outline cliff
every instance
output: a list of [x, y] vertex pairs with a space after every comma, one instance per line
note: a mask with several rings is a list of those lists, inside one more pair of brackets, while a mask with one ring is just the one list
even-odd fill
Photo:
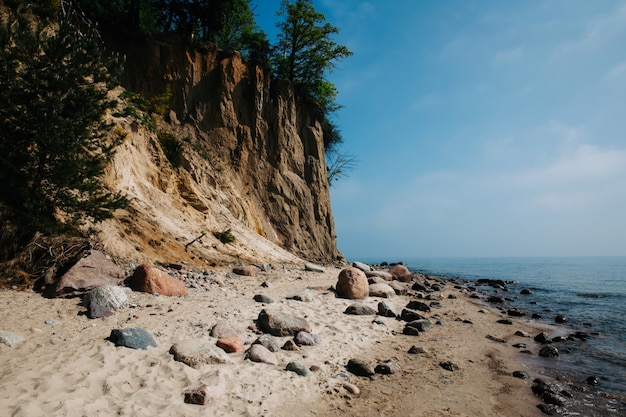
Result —
[[[321, 124], [322, 116], [317, 106], [298, 97], [289, 83], [271, 80], [262, 68], [246, 66], [237, 52], [226, 53], [213, 49], [197, 49], [176, 39], [133, 38], [113, 45], [127, 57], [122, 86], [149, 99], [171, 88], [170, 111], [163, 117], [156, 116], [157, 130], [171, 133], [182, 142], [184, 159], [181, 167], [173, 169], [167, 160], [154, 133], [128, 116], [110, 118], [118, 127], [118, 134], [128, 135], [118, 150], [108, 176], [109, 185], [131, 197], [131, 208], [117, 213], [114, 219], [95, 226], [93, 231], [109, 252], [124, 258], [141, 260], [145, 257], [173, 263], [187, 258], [208, 263], [220, 263], [238, 261], [267, 262], [295, 262], [303, 259], [319, 262], [330, 262], [342, 257], [337, 248], [326, 171]], [[224, 244], [215, 236], [229, 228], [237, 240], [234, 244]], [[188, 243], [202, 235], [195, 243]]]

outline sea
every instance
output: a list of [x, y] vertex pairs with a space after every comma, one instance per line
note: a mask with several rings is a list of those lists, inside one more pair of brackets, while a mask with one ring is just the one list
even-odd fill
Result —
[[[533, 320], [547, 323], [556, 326], [555, 332], [564, 335], [579, 331], [589, 334], [590, 338], [585, 341], [568, 342], [558, 346], [560, 354], [556, 360], [536, 357], [528, 358], [529, 366], [547, 375], [584, 388], [580, 391], [596, 397], [596, 401], [587, 399], [590, 407], [597, 407], [593, 415], [626, 415], [626, 405], [623, 401], [626, 396], [626, 257], [501, 257], [497, 258], [416, 258], [400, 260], [412, 271], [453, 279], [458, 278], [471, 281], [487, 278], [514, 282], [506, 287], [510, 290], [499, 294], [508, 299], [506, 307], [519, 309], [528, 312], [524, 319], [531, 320], [532, 314], [542, 316]], [[558, 314], [567, 317], [567, 323], [555, 324], [555, 318]], [[573, 412], [569, 415], [584, 415], [589, 412], [582, 406], [582, 413]], [[519, 294], [522, 289], [529, 289], [532, 294], [526, 295]], [[613, 399], [606, 404], [605, 398], [619, 398], [617, 406]], [[476, 288], [488, 292], [494, 289], [480, 286]], [[597, 378], [597, 384], [591, 384], [591, 377]]]

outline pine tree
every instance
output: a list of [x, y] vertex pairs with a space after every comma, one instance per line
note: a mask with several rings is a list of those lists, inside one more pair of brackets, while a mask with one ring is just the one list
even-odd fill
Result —
[[[105, 59], [96, 31], [80, 28], [71, 14], [61, 18], [57, 29], [34, 24], [32, 19], [20, 13], [12, 13], [0, 26], [0, 162], [0, 199], [25, 237], [36, 232], [53, 233], [79, 225], [86, 219], [98, 221], [111, 216], [113, 210], [125, 205], [127, 201], [124, 196], [108, 191], [101, 182], [100, 177], [113, 154], [116, 143], [107, 143], [103, 114], [116, 103], [107, 99], [107, 92], [114, 82], [113, 73], [109, 70], [119, 66], [118, 61]], [[62, 225], [59, 221], [59, 214], [64, 220]]]

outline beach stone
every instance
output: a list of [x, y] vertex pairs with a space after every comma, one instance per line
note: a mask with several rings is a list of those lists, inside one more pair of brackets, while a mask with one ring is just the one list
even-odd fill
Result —
[[375, 374], [374, 368], [365, 360], [360, 358], [353, 358], [348, 361], [347, 370], [353, 374], [359, 376], [371, 376]]
[[304, 331], [300, 331], [294, 338], [294, 342], [299, 346], [313, 346], [321, 343], [321, 336], [317, 335]]
[[513, 344], [512, 346], [519, 349], [526, 349], [528, 347], [527, 344], [523, 343], [515, 343], [517, 344]]
[[255, 344], [260, 344], [262, 345], [270, 351], [272, 352], [276, 352], [280, 350], [277, 340], [275, 337], [269, 334], [264, 334], [260, 336], [252, 343]]
[[62, 324], [62, 322], [58, 320], [53, 319], [49, 319], [44, 321], [44, 324], [52, 326], [57, 326]]
[[322, 273], [326, 272], [324, 271], [326, 270], [322, 267], [312, 263], [305, 263], [304, 267], [306, 271]]
[[378, 302], [378, 313], [380, 316], [387, 317], [397, 317], [398, 315], [397, 309], [394, 303], [388, 301]]
[[547, 415], [559, 415], [559, 409], [556, 405], [550, 404], [546, 404], [542, 403], [537, 405], [537, 408], [543, 413]]
[[124, 280], [125, 276], [124, 270], [118, 266], [101, 251], [93, 250], [87, 256], [82, 258], [60, 277], [54, 289], [54, 296], [59, 297], [78, 296], [94, 288], [104, 285], [117, 285]]
[[234, 273], [241, 276], [255, 277], [259, 269], [257, 266], [253, 265], [244, 265], [246, 266], [242, 266], [234, 267], [232, 271]]
[[274, 301], [272, 298], [266, 295], [262, 294], [258, 294], [254, 296], [254, 301], [267, 304], [273, 303]]
[[501, 319], [497, 320], [497, 323], [502, 324], [509, 325], [513, 325], [513, 321], [509, 319]]
[[398, 265], [393, 266], [389, 271], [395, 281], [396, 280], [403, 282], [410, 282], [411, 280], [411, 273], [406, 266], [398, 264]]
[[128, 284], [133, 290], [153, 294], [157, 294], [167, 296], [184, 296], [188, 294], [186, 286], [180, 281], [154, 266], [144, 264], [139, 266], [128, 280]]
[[354, 303], [347, 307], [345, 311], [344, 310], [344, 314], [357, 315], [376, 315], [376, 310], [375, 310], [371, 307], [362, 303]]
[[369, 296], [375, 297], [388, 298], [394, 297], [396, 295], [395, 291], [392, 287], [385, 283], [375, 283], [369, 285]]
[[223, 350], [228, 353], [234, 353], [243, 352], [243, 344], [242, 340], [236, 337], [229, 337], [227, 338], [222, 338], [217, 340], [216, 345]]
[[387, 283], [387, 281], [380, 277], [376, 276], [368, 276], [366, 275], [368, 282], [371, 287], [372, 284], [381, 283]]
[[516, 317], [520, 317], [525, 316], [526, 313], [517, 309], [510, 309], [506, 311], [508, 316]]
[[374, 277], [381, 278], [385, 281], [389, 282], [393, 280], [393, 275], [386, 271], [382, 271], [372, 270], [370, 271], [364, 271], [366, 276], [366, 277], [370, 278]]
[[257, 320], [257, 323], [260, 329], [265, 333], [269, 333], [275, 336], [281, 337], [286, 336], [292, 336], [301, 331], [311, 332], [311, 327], [305, 319], [274, 311], [269, 311], [264, 309], [260, 313]]
[[184, 392], [184, 402], [188, 404], [205, 405], [210, 404], [224, 395], [227, 391], [227, 386], [226, 379], [221, 372], [215, 372], [217, 373], [206, 375], [208, 374], [203, 375], [201, 385], [194, 389]]
[[532, 293], [532, 291], [528, 289], [522, 289], [520, 292], [521, 295], [531, 295]]
[[157, 347], [157, 344], [152, 335], [142, 328], [126, 328], [122, 329], [114, 329], [112, 330], [108, 339], [117, 346], [122, 346], [134, 349], [138, 349], [147, 350], [148, 347]]
[[405, 325], [402, 332], [404, 335], [415, 336], [419, 336], [419, 332], [417, 328], [406, 325]]
[[254, 362], [263, 363], [274, 365], [278, 365], [278, 360], [275, 355], [262, 345], [258, 344], [254, 344], [246, 351], [246, 358]]
[[404, 308], [401, 312], [400, 318], [404, 321], [410, 322], [410, 321], [427, 319], [427, 318], [416, 311], [410, 309]]
[[13, 348], [25, 340], [24, 337], [19, 334], [3, 330], [0, 330], [0, 343], [1, 343], [11, 348]]
[[400, 372], [401, 368], [397, 363], [391, 360], [388, 360], [378, 364], [375, 369], [375, 373], [382, 374], [393, 374], [399, 372]]
[[538, 353], [540, 357], [545, 357], [554, 358], [559, 356], [559, 352], [557, 348], [555, 346], [549, 345], [540, 349]]
[[557, 315], [555, 318], [555, 322], [558, 324], [562, 324], [568, 322], [568, 318], [562, 315]]
[[369, 284], [364, 272], [358, 269], [353, 267], [349, 268], [345, 268], [340, 272], [336, 286], [336, 292], [339, 297], [349, 299], [366, 299], [369, 295]]
[[411, 327], [416, 329], [420, 332], [424, 332], [432, 328], [432, 323], [430, 320], [426, 319], [419, 319], [407, 323], [405, 327]]
[[292, 294], [286, 297], [287, 299], [291, 299], [304, 302], [312, 302], [315, 298], [315, 297], [313, 293], [310, 289], [305, 289]]
[[550, 340], [550, 336], [545, 332], [541, 332], [534, 337], [534, 341], [535, 341], [542, 344], [549, 343]]
[[200, 369], [203, 365], [212, 364], [221, 364], [230, 363], [228, 356], [224, 351], [206, 340], [197, 340], [192, 339], [180, 341], [171, 346], [169, 353], [173, 355], [174, 360], [181, 362], [195, 369]]
[[518, 330], [515, 332], [515, 336], [518, 336], [527, 338], [531, 337], [529, 333], [528, 333], [524, 331]]
[[281, 349], [283, 350], [290, 351], [298, 351], [300, 350], [298, 346], [295, 342], [296, 341], [289, 339], [291, 340], [287, 340], [283, 345]]
[[400, 281], [391, 281], [387, 284], [395, 291], [396, 295], [401, 295], [399, 296], [406, 295], [408, 292], [408, 288], [407, 284], [399, 282]]
[[425, 293], [430, 291], [430, 288], [424, 283], [417, 281], [415, 282], [414, 282], [411, 288], [416, 291], [425, 292]]
[[457, 299], [457, 296], [454, 294], [449, 294], [447, 298], [450, 299]]
[[348, 382], [344, 382], [342, 386], [344, 386], [342, 387], [351, 394], [356, 396], [360, 395], [360, 390], [357, 386], [353, 384]]
[[514, 371], [512, 374], [513, 377], [521, 379], [528, 379], [529, 377], [529, 376], [526, 372], [522, 371]]
[[590, 376], [586, 378], [586, 384], [589, 385], [598, 385], [599, 383], [599, 381], [597, 377], [595, 376]]
[[91, 290], [85, 295], [84, 302], [88, 309], [88, 316], [93, 319], [103, 317], [110, 315], [115, 311], [125, 306], [128, 300], [126, 291], [123, 287], [108, 285], [104, 285]]
[[500, 296], [490, 296], [487, 298], [487, 302], [494, 304], [500, 304], [505, 302], [504, 298]]
[[458, 365], [450, 361], [439, 362], [439, 366], [446, 370], [451, 371], [456, 371], [460, 369]]
[[360, 262], [356, 261], [358, 262], [353, 262], [351, 266], [360, 270], [364, 272], [368, 272], [372, 270], [371, 266], [367, 264]]
[[425, 312], [430, 312], [431, 310], [430, 306], [422, 302], [416, 300], [412, 300], [407, 304], [405, 308], [407, 309]]
[[408, 351], [409, 354], [423, 354], [427, 353], [426, 350], [421, 347], [418, 347], [413, 345]]
[[311, 373], [309, 369], [304, 365], [300, 363], [296, 362], [289, 362], [286, 367], [286, 370], [289, 371], [293, 372], [301, 376], [305, 377], [310, 375]]
[[237, 325], [231, 322], [224, 320], [220, 320], [211, 328], [210, 335], [211, 336], [218, 339], [225, 338], [241, 338], [244, 333], [241, 328]]

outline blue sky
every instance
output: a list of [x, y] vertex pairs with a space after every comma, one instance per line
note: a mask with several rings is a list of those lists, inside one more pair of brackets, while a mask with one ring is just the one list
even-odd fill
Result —
[[[343, 150], [360, 160], [348, 177], [333, 185], [331, 195], [339, 247], [348, 259], [448, 256], [539, 256], [626, 255], [626, 1], [592, 0], [463, 1], [441, 0], [340, 1], [318, 0], [312, 4], [341, 32], [335, 39], [355, 53], [328, 77], [340, 91], [338, 102], [345, 106], [336, 119], [344, 138]], [[270, 35], [273, 29], [270, 23], [280, 1], [257, 1], [257, 20]]]

